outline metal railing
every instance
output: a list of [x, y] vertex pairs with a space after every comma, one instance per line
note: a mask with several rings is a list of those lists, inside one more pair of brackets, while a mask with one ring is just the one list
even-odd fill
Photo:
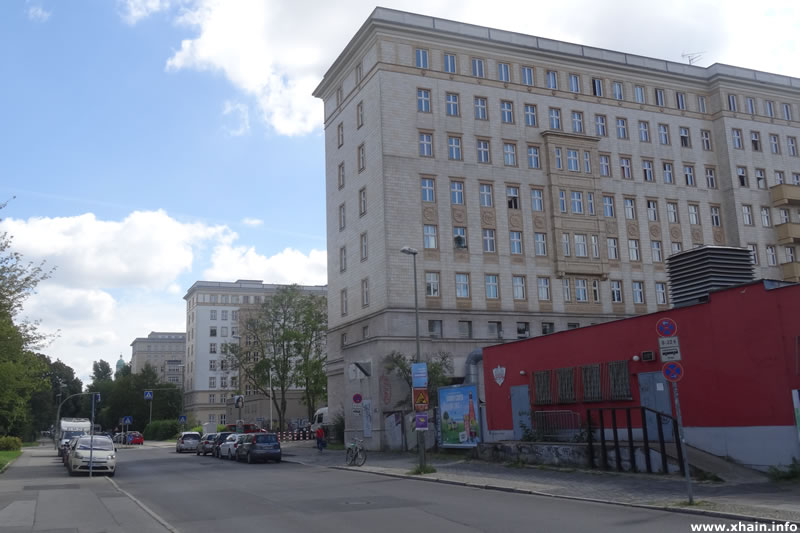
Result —
[[[650, 437], [648, 433], [647, 412], [653, 413], [655, 416], [661, 462], [661, 473], [667, 474], [668, 470], [665, 435], [664, 434], [664, 421], [671, 422], [678, 463], [681, 473], [685, 475], [682, 444], [680, 443], [677, 420], [672, 416], [644, 406], [630, 407], [606, 408], [587, 409], [586, 413], [589, 466], [595, 469], [594, 430], [599, 430], [599, 438], [601, 453], [601, 464], [603, 469], [609, 470], [608, 452], [606, 432], [606, 414], [610, 415], [610, 429], [612, 434], [616, 466], [618, 471], [623, 471], [619, 433], [621, 429], [627, 432], [628, 456], [633, 472], [638, 472], [638, 467], [636, 462], [632, 423], [637, 416], [641, 425], [642, 439], [646, 471], [653, 474], [650, 453]], [[624, 425], [617, 424], [617, 412], [624, 412]], [[595, 421], [599, 422], [597, 426], [592, 426]], [[596, 418], [593, 419], [593, 412]]]
[[552, 441], [570, 442], [575, 441], [581, 430], [581, 418], [578, 412], [567, 410], [553, 410], [549, 411], [534, 411], [532, 414], [532, 430], [541, 440]]

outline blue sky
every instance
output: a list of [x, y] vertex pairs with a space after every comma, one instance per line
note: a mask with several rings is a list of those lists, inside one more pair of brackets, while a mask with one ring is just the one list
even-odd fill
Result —
[[[58, 337], [42, 351], [66, 361], [85, 379], [95, 359], [130, 358], [130, 341], [154, 330], [184, 330], [184, 293], [195, 280], [261, 279], [274, 283], [325, 284], [324, 150], [321, 103], [310, 96], [327, 68], [376, 6], [364, 0], [301, 3], [282, 0], [83, 0], [75, 3], [51, 0], [9, 0], [0, 3], [0, 202], [15, 197], [1, 213], [0, 230], [14, 234], [16, 248], [27, 258], [57, 266], [56, 272], [27, 303], [24, 314]], [[800, 11], [788, 0], [759, 7], [744, 2], [682, 1], [651, 5], [626, 0], [599, 7], [589, 1], [567, 0], [554, 5], [512, 0], [493, 10], [478, 0], [385, 1], [382, 5], [456, 20], [677, 61], [683, 52], [703, 52], [699, 65], [722, 62], [800, 77]]]

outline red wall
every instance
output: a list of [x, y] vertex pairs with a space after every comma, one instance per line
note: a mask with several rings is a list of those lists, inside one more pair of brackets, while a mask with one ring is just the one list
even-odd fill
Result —
[[[796, 370], [795, 338], [800, 335], [800, 284], [769, 290], [760, 282], [712, 293], [708, 303], [626, 319], [483, 349], [488, 430], [513, 430], [510, 386], [529, 384], [535, 371], [628, 359], [633, 401], [575, 403], [533, 408], [540, 409], [567, 409], [579, 412], [584, 421], [586, 408], [640, 405], [637, 373], [662, 371], [658, 353], [657, 321], [667, 316], [676, 322], [685, 377], [679, 383], [682, 416], [685, 426], [711, 427], [795, 425], [790, 390], [800, 388], [800, 378]], [[648, 349], [656, 354], [656, 362], [633, 362], [632, 357]], [[491, 373], [498, 365], [506, 368], [506, 378], [499, 387]]]

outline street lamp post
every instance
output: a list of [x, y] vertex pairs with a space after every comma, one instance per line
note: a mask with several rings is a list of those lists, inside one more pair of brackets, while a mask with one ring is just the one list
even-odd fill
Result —
[[[411, 255], [413, 259], [414, 297], [415, 313], [415, 328], [416, 350], [416, 361], [420, 362], [420, 343], [419, 320], [418, 290], [417, 287], [417, 277], [416, 258], [418, 250], [408, 246], [401, 248], [401, 252], [407, 255]], [[425, 445], [424, 432], [417, 430], [417, 439], [419, 459], [419, 466], [421, 470], [425, 467]], [[414, 399], [412, 394], [411, 403], [412, 401], [412, 414], [414, 411]]]

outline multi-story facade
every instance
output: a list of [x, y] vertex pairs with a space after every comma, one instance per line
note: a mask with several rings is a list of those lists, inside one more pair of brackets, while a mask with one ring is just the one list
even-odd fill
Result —
[[[329, 306], [329, 405], [346, 407], [347, 427], [361, 429], [361, 415], [351, 413], [349, 397], [356, 392], [373, 401], [371, 447], [388, 446], [400, 385], [384, 372], [380, 360], [393, 350], [414, 352], [414, 305], [412, 259], [399, 251], [404, 245], [416, 248], [424, 352], [448, 351], [454, 355], [456, 376], [464, 375], [463, 360], [473, 348], [668, 308], [670, 301], [664, 260], [669, 254], [703, 244], [751, 247], [758, 277], [800, 281], [800, 79], [718, 64], [703, 68], [379, 8], [375, 10], [328, 71], [314, 94], [324, 101], [325, 120]], [[354, 363], [372, 364], [368, 377]]]
[[[196, 281], [183, 297], [186, 301], [186, 370], [184, 403], [187, 414], [202, 423], [206, 422], [223, 424], [237, 422], [227, 418], [232, 395], [239, 393], [246, 395], [247, 415], [253, 417], [248, 422], [256, 422], [255, 418], [266, 418], [263, 414], [269, 412], [268, 400], [261, 397], [245, 383], [241, 383], [238, 370], [231, 368], [226, 355], [226, 345], [240, 343], [239, 330], [240, 311], [252, 310], [270, 298], [282, 285], [266, 284], [259, 280], [239, 280], [235, 282]], [[326, 286], [298, 286], [301, 291], [326, 296]], [[301, 394], [294, 390], [286, 397], [299, 403]]]
[[186, 351], [186, 334], [182, 332], [151, 332], [147, 337], [134, 339], [131, 345], [132, 349], [131, 368], [132, 373], [140, 373], [147, 363], [158, 373], [160, 381], [173, 384], [183, 388], [183, 375], [184, 355]]

